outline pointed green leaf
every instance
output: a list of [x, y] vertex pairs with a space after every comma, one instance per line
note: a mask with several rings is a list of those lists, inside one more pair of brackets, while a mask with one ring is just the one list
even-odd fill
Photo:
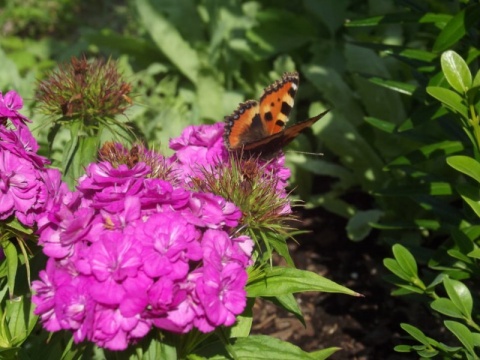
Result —
[[372, 210], [358, 211], [349, 219], [346, 228], [347, 234], [350, 239], [354, 241], [358, 241], [362, 240], [369, 235], [372, 229], [371, 223], [377, 223], [382, 216], [383, 216], [384, 212], [380, 210], [376, 209], [370, 209]]
[[[267, 360], [277, 359], [288, 360], [322, 360], [327, 358], [333, 353], [340, 349], [338, 348], [330, 348], [310, 353], [304, 351], [294, 345], [275, 338], [271, 336], [261, 335], [250, 335], [252, 336], [230, 339], [230, 343], [226, 348], [218, 341], [213, 341], [199, 349], [195, 350], [193, 359], [229, 359], [233, 358], [238, 359]], [[225, 352], [229, 351], [230, 355]]]
[[418, 86], [411, 84], [395, 81], [386, 79], [382, 79], [378, 77], [371, 77], [367, 79], [369, 80], [369, 81], [375, 84], [402, 94], [410, 95], [411, 97], [415, 91], [418, 87]]
[[298, 303], [293, 294], [288, 294], [280, 296], [272, 297], [265, 297], [265, 299], [270, 301], [277, 306], [282, 308], [294, 315], [305, 327], [306, 325], [303, 315]]
[[18, 268], [18, 255], [17, 250], [14, 244], [10, 241], [3, 241], [2, 244], [4, 254], [6, 259], [7, 265], [7, 281], [10, 299], [14, 296], [15, 281]]
[[456, 189], [462, 198], [471, 208], [476, 214], [479, 218], [480, 216], [480, 195], [478, 187], [471, 186], [467, 184], [459, 184]]
[[200, 62], [197, 53], [188, 42], [184, 40], [178, 30], [161, 14], [154, 8], [149, 0], [139, 0], [135, 2], [139, 14], [145, 28], [149, 33], [155, 43], [166, 57], [177, 67], [179, 71], [185, 75], [192, 83], [196, 84]]
[[480, 259], [480, 248], [476, 247], [475, 249], [468, 253], [468, 256], [476, 259]]
[[441, 57], [441, 64], [443, 72], [445, 77], [449, 83], [457, 92], [462, 93], [466, 93], [472, 86], [472, 76], [469, 68], [467, 64], [462, 57], [455, 52], [450, 50], [443, 53]]
[[433, 51], [439, 52], [447, 50], [464, 37], [468, 29], [475, 24], [480, 15], [480, 9], [476, 3], [459, 12], [448, 22], [437, 37], [433, 46]]
[[408, 282], [412, 281], [411, 280], [411, 277], [400, 267], [398, 263], [395, 259], [387, 258], [383, 260], [383, 262], [384, 266], [393, 273], [400, 278]]
[[451, 156], [446, 159], [447, 163], [452, 167], [458, 171], [461, 172], [477, 181], [480, 184], [480, 163], [476, 160], [468, 156], [460, 155]]
[[249, 336], [250, 334], [253, 321], [253, 313], [252, 311], [255, 301], [254, 297], [247, 300], [247, 305], [245, 309], [241, 315], [237, 316], [236, 321], [234, 325], [228, 329], [228, 337], [242, 337]]
[[437, 299], [436, 299], [430, 304], [431, 308], [440, 313], [451, 317], [460, 318], [464, 318], [464, 317], [461, 311], [454, 304], [450, 299], [443, 298], [439, 298]]
[[408, 334], [421, 343], [425, 345], [429, 345], [430, 343], [428, 337], [419, 329], [411, 325], [405, 323], [401, 323], [400, 326], [403, 330], [405, 330]]
[[378, 129], [390, 134], [394, 133], [396, 129], [396, 125], [390, 122], [373, 117], [364, 117], [365, 121]]
[[441, 102], [447, 107], [460, 115], [465, 119], [468, 119], [467, 108], [464, 103], [464, 99], [457, 93], [451, 90], [440, 87], [430, 86], [426, 88], [427, 93]]
[[476, 74], [473, 80], [472, 84], [472, 88], [476, 87], [480, 87], [480, 69]]
[[17, 346], [23, 343], [26, 339], [35, 325], [37, 318], [33, 313], [33, 304], [22, 296], [7, 301], [5, 313], [8, 320], [8, 325], [10, 333], [12, 337], [11, 341], [13, 346]]
[[412, 164], [416, 164], [433, 158], [440, 157], [451, 154], [456, 153], [463, 150], [464, 146], [462, 142], [458, 141], [451, 141], [447, 140], [444, 141], [419, 147], [415, 150], [405, 155], [400, 156], [389, 163], [388, 166], [394, 166]]
[[447, 328], [454, 334], [467, 350], [472, 356], [475, 356], [474, 347], [474, 339], [472, 334], [470, 330], [464, 325], [455, 321], [447, 320], [443, 322]]
[[418, 271], [416, 261], [412, 254], [408, 250], [408, 249], [403, 246], [399, 244], [395, 244], [392, 248], [393, 254], [399, 265], [405, 273], [411, 276], [411, 278], [418, 278]]
[[460, 309], [464, 316], [471, 319], [471, 314], [473, 306], [473, 302], [471, 294], [467, 286], [461, 282], [445, 276], [444, 281], [444, 285], [446, 290], [449, 297], [458, 309]]
[[375, 26], [388, 24], [411, 23], [445, 23], [449, 21], [452, 17], [451, 15], [445, 14], [425, 13], [403, 12], [401, 13], [395, 13], [361, 19], [346, 22], [344, 26], [349, 27]]
[[256, 297], [260, 296], [264, 297], [279, 296], [298, 292], [315, 291], [341, 293], [357, 296], [360, 295], [351, 290], [312, 272], [292, 268], [274, 267], [264, 270], [261, 275], [250, 279], [246, 287], [248, 297]]

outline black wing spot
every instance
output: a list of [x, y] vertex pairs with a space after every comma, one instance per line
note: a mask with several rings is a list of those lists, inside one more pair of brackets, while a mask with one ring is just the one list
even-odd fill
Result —
[[254, 128], [263, 128], [263, 126], [260, 115], [258, 113], [253, 117], [251, 127]]
[[273, 116], [271, 112], [269, 111], [268, 113], [267, 111], [264, 115], [266, 121], [271, 121], [273, 120]]
[[278, 126], [282, 127], [285, 126], [285, 122], [281, 120], [277, 120], [275, 124]]
[[280, 112], [282, 113], [287, 116], [288, 116], [292, 108], [288, 103], [284, 102], [283, 101]]

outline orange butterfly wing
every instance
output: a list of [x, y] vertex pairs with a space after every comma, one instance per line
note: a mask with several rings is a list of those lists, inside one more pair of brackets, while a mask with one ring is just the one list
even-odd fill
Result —
[[328, 110], [314, 117], [284, 129], [294, 103], [294, 99], [299, 83], [298, 72], [284, 73], [281, 80], [276, 81], [265, 89], [259, 101], [250, 100], [240, 104], [232, 115], [225, 117], [225, 125], [224, 140], [228, 149], [232, 151], [242, 151], [244, 155], [260, 155], [265, 158], [275, 153], [289, 143], [305, 129], [312, 125], [326, 114]]
[[327, 110], [318, 115], [301, 122], [295, 124], [278, 133], [266, 137], [249, 143], [243, 146], [244, 155], [251, 155], [260, 154], [264, 157], [266, 157], [277, 152], [296, 138], [301, 132], [310, 127], [316, 122], [326, 115], [331, 110]]
[[260, 114], [261, 118], [264, 123], [267, 133], [270, 135], [280, 132], [284, 129], [289, 115], [294, 104], [294, 98], [298, 88], [299, 82], [299, 78], [298, 73], [294, 72], [292, 73], [285, 73], [282, 78], [266, 88], [260, 99]]

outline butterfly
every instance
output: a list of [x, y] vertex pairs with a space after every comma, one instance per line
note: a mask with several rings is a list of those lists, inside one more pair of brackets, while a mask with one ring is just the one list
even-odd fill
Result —
[[285, 127], [291, 110], [294, 104], [294, 100], [299, 84], [299, 76], [297, 72], [287, 72], [283, 76], [265, 89], [259, 101], [251, 100], [241, 103], [231, 116], [225, 116], [224, 141], [230, 151], [239, 152], [246, 156], [257, 155], [264, 158], [270, 157], [292, 141], [303, 131], [311, 126], [325, 115], [329, 110], [309, 119], [295, 124], [287, 128]]

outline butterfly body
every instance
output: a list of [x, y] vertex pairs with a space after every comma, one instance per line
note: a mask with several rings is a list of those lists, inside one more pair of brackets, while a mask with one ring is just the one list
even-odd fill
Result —
[[309, 127], [326, 114], [327, 111], [310, 119], [298, 123], [290, 127], [286, 128], [288, 117], [294, 104], [294, 99], [299, 83], [298, 72], [284, 74], [281, 80], [276, 81], [265, 89], [259, 101], [249, 100], [239, 105], [232, 115], [225, 117], [225, 129], [224, 138], [226, 146], [230, 151], [241, 152], [244, 156], [257, 155], [268, 157], [276, 153], [289, 143], [305, 129]]

